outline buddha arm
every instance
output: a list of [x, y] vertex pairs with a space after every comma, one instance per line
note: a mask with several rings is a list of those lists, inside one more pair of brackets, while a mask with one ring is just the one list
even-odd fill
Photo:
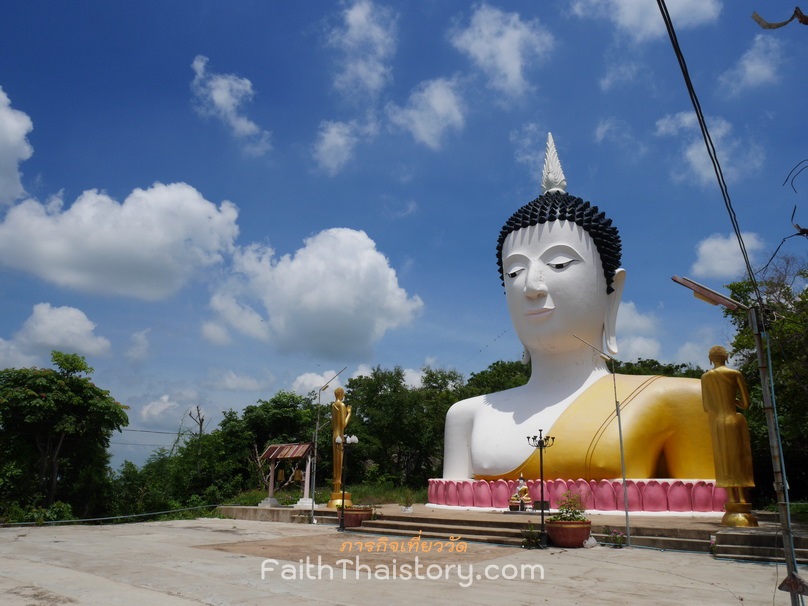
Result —
[[699, 479], [711, 479], [715, 477], [715, 469], [713, 461], [712, 439], [710, 433], [708, 416], [702, 404], [701, 386], [697, 380], [679, 379], [665, 379], [665, 387], [660, 396], [666, 410], [670, 434], [666, 440], [663, 449], [668, 477]]
[[476, 412], [478, 407], [477, 398], [457, 402], [449, 410], [446, 417], [444, 448], [444, 458], [443, 477], [447, 479], [469, 479], [473, 477], [473, 472], [471, 458], [471, 436]]
[[743, 410], [747, 410], [750, 406], [750, 401], [747, 387], [744, 379], [742, 374], [738, 373], [736, 376], [737, 378], [737, 382], [739, 397], [736, 403], [737, 407]]

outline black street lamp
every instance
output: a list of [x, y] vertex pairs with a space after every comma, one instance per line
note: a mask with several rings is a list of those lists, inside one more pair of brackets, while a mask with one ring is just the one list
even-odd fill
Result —
[[354, 435], [342, 435], [335, 438], [336, 443], [343, 453], [341, 460], [340, 474], [342, 489], [342, 497], [340, 505], [340, 518], [338, 531], [345, 531], [345, 474], [344, 470], [347, 457], [347, 449], [349, 445], [358, 443], [358, 438]]
[[544, 450], [552, 446], [556, 438], [549, 436], [542, 437], [542, 429], [539, 429], [539, 436], [527, 436], [529, 445], [539, 449], [540, 457], [540, 493], [541, 499], [540, 548], [547, 548], [547, 536], [545, 526], [545, 495], [544, 488], [543, 455]]

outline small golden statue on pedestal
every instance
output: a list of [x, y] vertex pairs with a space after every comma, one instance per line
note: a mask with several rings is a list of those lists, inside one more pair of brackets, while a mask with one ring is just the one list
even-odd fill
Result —
[[529, 489], [523, 477], [520, 477], [517, 484], [516, 490], [510, 498], [510, 504], [518, 506], [521, 512], [531, 505], [531, 498], [529, 493]]
[[345, 430], [351, 416], [351, 406], [346, 406], [343, 401], [345, 391], [339, 387], [334, 390], [335, 400], [331, 405], [332, 423], [333, 490], [327, 507], [334, 508], [342, 506], [348, 507], [352, 506], [350, 493], [344, 493], [345, 500], [343, 504], [342, 477], [343, 447], [336, 442], [337, 437], [345, 437]]
[[747, 388], [743, 376], [739, 371], [726, 367], [728, 356], [727, 350], [720, 346], [713, 346], [709, 352], [709, 358], [714, 368], [703, 374], [701, 379], [703, 407], [709, 418], [715, 465], [716, 486], [727, 488], [728, 495], [722, 525], [737, 527], [755, 527], [759, 525], [751, 510], [751, 504], [747, 501], [746, 488], [754, 486], [752, 459], [748, 427], [745, 418], [736, 409], [748, 409], [750, 404]]

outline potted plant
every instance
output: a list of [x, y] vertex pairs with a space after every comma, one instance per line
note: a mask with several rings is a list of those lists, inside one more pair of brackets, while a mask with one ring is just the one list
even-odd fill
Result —
[[373, 514], [373, 507], [369, 505], [353, 505], [344, 508], [338, 505], [339, 515], [344, 517], [344, 527], [348, 528], [361, 526], [362, 522], [371, 519]]
[[546, 526], [547, 535], [552, 544], [558, 547], [577, 548], [583, 547], [584, 542], [589, 538], [591, 531], [591, 522], [586, 516], [580, 495], [570, 491], [565, 491], [558, 503], [558, 511], [547, 519]]

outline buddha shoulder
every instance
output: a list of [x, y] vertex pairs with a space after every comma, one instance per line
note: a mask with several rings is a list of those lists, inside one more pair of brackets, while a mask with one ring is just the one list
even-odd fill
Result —
[[701, 406], [701, 383], [699, 379], [679, 377], [628, 375], [618, 375], [618, 384], [627, 389], [621, 399], [636, 397], [648, 405], [655, 404], [677, 407]]
[[449, 410], [449, 414], [457, 416], [473, 415], [482, 408], [489, 407], [506, 410], [510, 408], [509, 404], [513, 404], [521, 399], [526, 390], [524, 386], [518, 387], [496, 392], [471, 397], [457, 402], [452, 405]]

